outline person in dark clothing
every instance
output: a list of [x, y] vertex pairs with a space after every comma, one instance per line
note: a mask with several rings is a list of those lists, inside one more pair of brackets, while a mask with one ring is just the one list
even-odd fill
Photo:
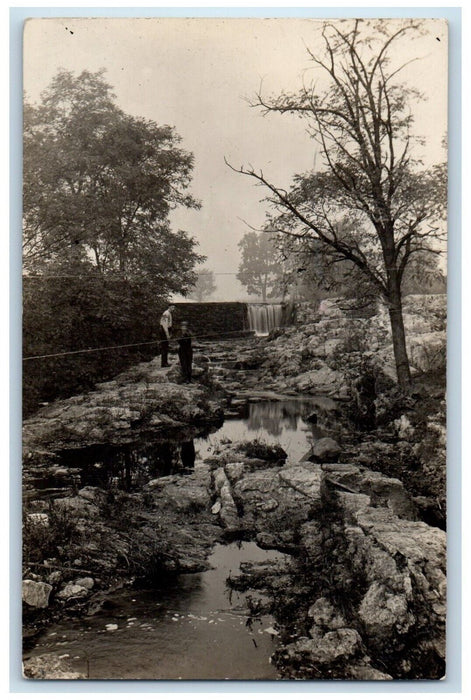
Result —
[[180, 362], [182, 375], [185, 382], [191, 382], [192, 378], [192, 364], [193, 354], [191, 333], [186, 322], [182, 322], [178, 339], [178, 354]]
[[175, 308], [172, 304], [162, 315], [160, 321], [160, 341], [161, 363], [161, 367], [169, 367], [168, 359], [169, 343], [173, 320], [172, 319], [172, 313]]
[[193, 439], [188, 441], [182, 442], [181, 447], [181, 459], [183, 466], [187, 469], [193, 469], [195, 464], [195, 459], [196, 455], [195, 448]]

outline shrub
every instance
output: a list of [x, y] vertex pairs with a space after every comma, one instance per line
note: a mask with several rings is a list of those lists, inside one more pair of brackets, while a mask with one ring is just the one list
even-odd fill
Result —
[[70, 513], [60, 505], [51, 501], [47, 510], [48, 522], [46, 523], [30, 519], [25, 510], [23, 520], [23, 556], [25, 565], [29, 563], [41, 563], [46, 559], [58, 556], [61, 548], [69, 546], [80, 539], [81, 535]]
[[255, 440], [250, 442], [240, 443], [238, 446], [238, 450], [250, 458], [259, 459], [270, 462], [282, 464], [286, 461], [287, 455], [286, 453], [280, 445], [270, 445], [259, 440]]

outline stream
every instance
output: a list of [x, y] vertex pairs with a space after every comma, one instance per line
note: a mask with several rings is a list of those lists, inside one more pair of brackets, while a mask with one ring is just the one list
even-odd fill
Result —
[[[233, 542], [229, 544], [216, 544], [209, 559], [210, 569], [201, 573], [181, 574], [165, 579], [162, 584], [151, 589], [124, 589], [108, 595], [102, 608], [90, 616], [64, 620], [49, 627], [35, 642], [27, 657], [53, 653], [61, 656], [90, 679], [275, 679], [279, 675], [269, 659], [276, 647], [277, 633], [275, 620], [267, 615], [251, 619], [246, 593], [230, 590], [226, 583], [228, 575], [240, 573], [240, 563], [270, 561], [272, 566], [285, 565], [289, 556], [274, 550], [262, 550], [253, 542]], [[55, 497], [70, 494], [72, 478], [76, 488], [91, 485], [105, 486], [113, 480], [121, 487], [134, 490], [151, 478], [193, 470], [194, 463], [211, 455], [221, 441], [258, 440], [281, 445], [292, 462], [299, 461], [309, 449], [313, 440], [325, 434], [323, 427], [304, 420], [330, 399], [311, 398], [241, 403], [238, 416], [227, 419], [218, 430], [209, 435], [161, 442], [143, 446], [100, 446], [62, 453], [56, 476], [36, 475], [36, 481], [29, 481], [30, 498]]]
[[304, 418], [320, 409], [331, 410], [335, 404], [332, 400], [324, 397], [303, 398], [286, 398], [275, 401], [242, 402], [237, 411], [237, 416], [226, 417], [222, 426], [211, 432], [178, 434], [169, 439], [160, 438], [150, 443], [121, 445], [93, 445], [85, 448], [63, 450], [57, 454], [57, 464], [48, 469], [30, 469], [24, 475], [23, 497], [26, 502], [47, 498], [53, 499], [73, 495], [74, 490], [89, 486], [108, 487], [112, 483], [119, 488], [129, 491], [139, 489], [149, 480], [194, 469], [195, 461], [209, 457], [220, 442], [257, 440], [270, 444], [280, 444], [292, 462], [299, 462], [309, 450], [313, 441], [332, 432], [322, 422], [315, 424], [307, 422]]
[[201, 573], [180, 575], [166, 581], [164, 586], [146, 590], [125, 590], [107, 597], [106, 609], [84, 619], [63, 621], [50, 627], [38, 640], [31, 655], [55, 654], [64, 655], [74, 667], [91, 679], [275, 679], [279, 676], [269, 659], [277, 644], [273, 618], [266, 616], [250, 620], [245, 594], [229, 590], [226, 585], [228, 575], [239, 573], [240, 562], [284, 562], [288, 557], [275, 551], [264, 551], [252, 542], [234, 543], [226, 545], [217, 544], [209, 558], [210, 570]]
[[316, 411], [320, 407], [326, 406], [330, 408], [331, 400], [320, 397], [312, 397], [302, 399], [290, 398], [277, 401], [263, 401], [245, 404], [241, 409], [240, 417], [226, 419], [221, 427], [215, 432], [204, 438], [195, 440], [195, 446], [201, 458], [209, 456], [216, 445], [221, 441], [248, 441], [257, 440], [269, 444], [279, 444], [285, 451], [292, 462], [299, 462], [309, 450], [314, 440], [323, 437], [327, 432], [322, 425], [308, 423], [305, 418]]

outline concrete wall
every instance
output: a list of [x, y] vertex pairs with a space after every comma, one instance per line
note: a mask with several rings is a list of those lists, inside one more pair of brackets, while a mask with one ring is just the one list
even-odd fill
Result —
[[212, 335], [230, 338], [231, 336], [235, 337], [247, 330], [247, 304], [238, 302], [215, 302], [183, 303], [175, 303], [174, 321], [175, 331], [182, 321], [187, 321], [194, 336]]

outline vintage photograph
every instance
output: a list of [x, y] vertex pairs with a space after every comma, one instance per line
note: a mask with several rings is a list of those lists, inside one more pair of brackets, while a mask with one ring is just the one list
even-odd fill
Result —
[[23, 37], [23, 339], [22, 606], [23, 674], [25, 679], [128, 680], [440, 680], [446, 675], [446, 463], [447, 113], [448, 27], [445, 19], [56, 18], [26, 20]]

